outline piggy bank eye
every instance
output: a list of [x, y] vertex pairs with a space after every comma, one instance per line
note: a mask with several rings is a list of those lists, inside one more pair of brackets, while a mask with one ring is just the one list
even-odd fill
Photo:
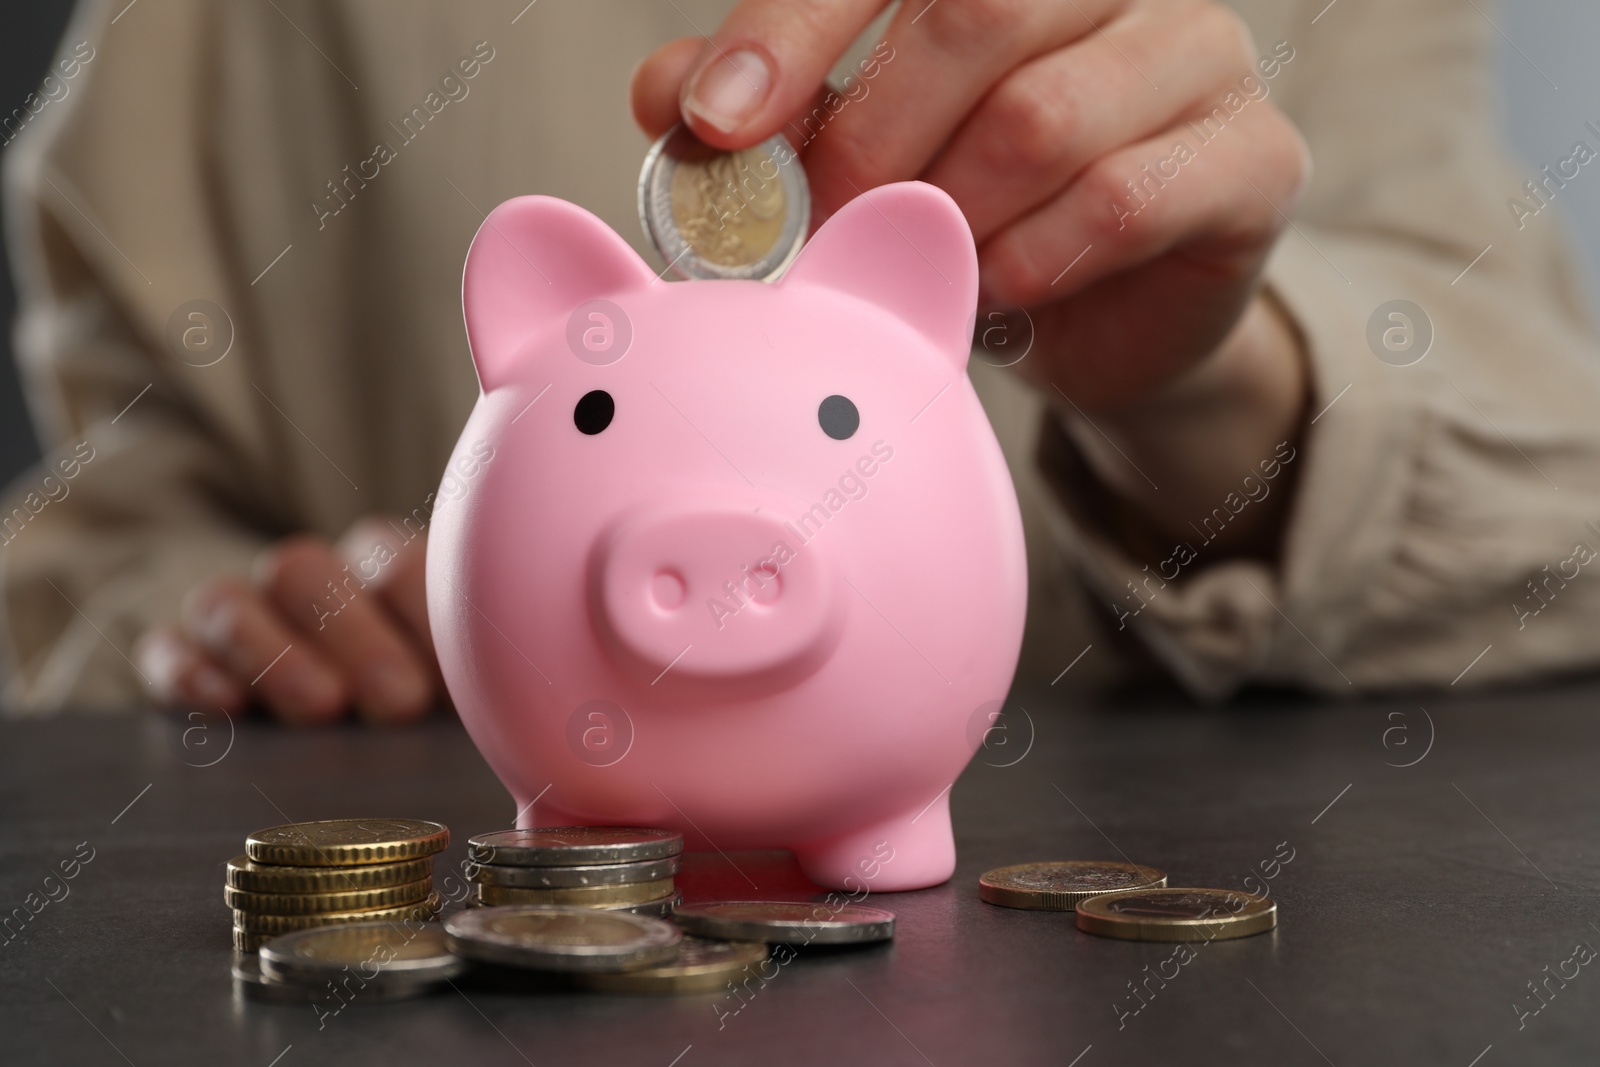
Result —
[[824, 432], [831, 438], [844, 441], [854, 435], [859, 426], [860, 418], [858, 409], [852, 401], [841, 395], [831, 395], [824, 399], [818, 407], [818, 422]]
[[615, 404], [610, 394], [603, 390], [594, 390], [581, 397], [574, 409], [574, 423], [581, 432], [587, 435], [596, 435], [605, 430], [611, 423], [615, 412]]

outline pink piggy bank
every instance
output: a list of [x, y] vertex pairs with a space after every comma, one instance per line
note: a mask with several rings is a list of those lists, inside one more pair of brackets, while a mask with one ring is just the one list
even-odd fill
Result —
[[904, 891], [947, 881], [956, 863], [947, 797], [1013, 679], [1026, 611], [1025, 553], [1018, 504], [1001, 452], [965, 371], [976, 306], [977, 269], [973, 238], [954, 202], [931, 185], [908, 183], [879, 187], [847, 205], [819, 229], [782, 280], [664, 282], [601, 220], [564, 201], [528, 195], [499, 205], [476, 234], [464, 270], [466, 328], [482, 390], [438, 492], [426, 562], [429, 614], [443, 674], [465, 727], [518, 804], [518, 826], [625, 824], [680, 829], [698, 849], [791, 848], [814, 883], [847, 890]]

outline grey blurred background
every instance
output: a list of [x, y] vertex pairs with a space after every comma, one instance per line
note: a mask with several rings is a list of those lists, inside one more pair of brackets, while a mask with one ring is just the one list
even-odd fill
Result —
[[[1501, 6], [1486, 0], [1460, 0], [1473, 3], [1493, 26], [1498, 47], [1504, 130], [1514, 150], [1529, 166], [1529, 176], [1541, 166], [1568, 155], [1574, 140], [1593, 137], [1584, 130], [1586, 120], [1600, 125], [1600, 68], [1592, 53], [1600, 37], [1600, 5], [1593, 0], [1521, 0]], [[0, 35], [0, 116], [9, 115], [41, 80], [73, 8], [69, 0], [31, 0], [8, 6], [5, 33]], [[37, 458], [38, 449], [19, 390], [10, 344], [15, 301], [8, 264], [0, 263], [0, 446], [0, 484], [8, 483]], [[1573, 225], [1589, 270], [1590, 288], [1600, 306], [1596, 267], [1600, 262], [1600, 176], [1586, 169], [1561, 194], [1556, 206]], [[1549, 214], [1542, 214], [1535, 224], [1548, 224]]]

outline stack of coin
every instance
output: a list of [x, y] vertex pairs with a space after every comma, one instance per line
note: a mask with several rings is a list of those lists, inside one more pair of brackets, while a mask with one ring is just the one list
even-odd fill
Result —
[[671, 830], [627, 827], [562, 827], [485, 833], [469, 839], [469, 877], [476, 885], [472, 906], [543, 905], [630, 912], [648, 916], [667, 916], [682, 901], [673, 879], [680, 868], [684, 837]]
[[256, 952], [265, 941], [282, 934], [319, 927], [389, 919], [432, 919], [443, 903], [432, 887], [432, 857], [448, 845], [448, 829], [435, 822], [399, 819], [350, 819], [289, 824], [259, 831], [246, 838], [246, 853], [228, 862], [225, 899], [233, 913], [233, 947], [244, 952]]

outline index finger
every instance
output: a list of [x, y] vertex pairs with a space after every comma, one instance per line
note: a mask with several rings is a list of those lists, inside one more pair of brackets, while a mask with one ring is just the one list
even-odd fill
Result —
[[702, 141], [728, 151], [751, 146], [776, 133], [791, 117], [807, 106], [831, 69], [859, 35], [887, 5], [888, 0], [817, 0], [804, 4], [786, 0], [742, 0], [707, 40], [681, 91], [680, 108], [691, 129]]

